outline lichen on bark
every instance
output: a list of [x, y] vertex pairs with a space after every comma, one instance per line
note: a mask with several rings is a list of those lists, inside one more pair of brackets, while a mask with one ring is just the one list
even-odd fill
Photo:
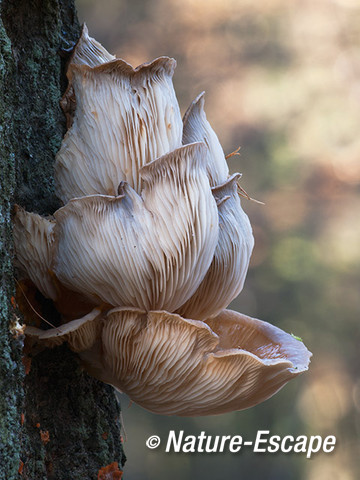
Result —
[[11, 45], [0, 17], [0, 90], [3, 94], [0, 103], [0, 180], [1, 184], [0, 193], [0, 478], [7, 478], [11, 480], [17, 478], [20, 455], [19, 437], [20, 433], [20, 408], [23, 396], [21, 386], [23, 375], [21, 365], [21, 338], [14, 339], [9, 330], [9, 323], [14, 320], [14, 312], [11, 303], [11, 298], [14, 294], [14, 289], [12, 265], [11, 208], [11, 199], [15, 186], [15, 156], [12, 146], [11, 116], [12, 96], [8, 86], [13, 83], [14, 75], [14, 63], [12, 58]]
[[54, 155], [59, 148], [65, 129], [65, 118], [59, 106], [59, 100], [66, 87], [64, 68], [69, 55], [65, 52], [75, 44], [80, 32], [73, 0], [0, 0], [0, 134], [0, 328], [0, 479], [11, 480], [21, 478], [34, 480], [49, 479], [95, 479], [100, 468], [117, 460], [121, 465], [125, 460], [120, 439], [119, 408], [112, 388], [93, 379], [83, 372], [74, 354], [64, 347], [42, 352], [32, 358], [30, 372], [25, 376], [22, 364], [22, 336], [11, 334], [9, 327], [19, 314], [14, 305], [14, 278], [12, 266], [11, 205], [14, 201], [28, 210], [50, 215], [59, 205], [54, 193], [53, 170]]

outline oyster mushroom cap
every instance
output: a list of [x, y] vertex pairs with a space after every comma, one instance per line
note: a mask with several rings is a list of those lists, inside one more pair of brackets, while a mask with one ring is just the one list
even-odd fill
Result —
[[191, 104], [185, 114], [183, 120], [183, 144], [198, 142], [204, 142], [208, 148], [207, 163], [207, 171], [211, 187], [224, 183], [227, 180], [229, 173], [228, 167], [223, 150], [216, 134], [207, 119], [204, 108], [205, 99], [204, 98], [205, 92], [202, 92]]
[[167, 415], [190, 416], [215, 415], [251, 407], [272, 396], [290, 380], [308, 369], [311, 354], [301, 341], [266, 322], [228, 310], [205, 322], [187, 319], [165, 311], [145, 311], [135, 308], [116, 308], [103, 315], [96, 308], [86, 316], [62, 326], [44, 332], [28, 326], [25, 333], [46, 346], [54, 346], [67, 341], [72, 349], [78, 352], [86, 370], [92, 375], [128, 394], [132, 400], [152, 412]]
[[242, 209], [239, 196], [237, 192], [237, 181], [240, 175], [235, 173], [224, 183], [211, 189], [218, 206], [219, 222], [219, 239], [214, 253], [214, 257], [204, 279], [192, 297], [178, 309], [177, 313], [184, 317], [202, 320], [216, 315], [230, 304], [232, 300], [238, 296], [242, 289], [244, 284], [254, 243], [251, 226], [248, 217]]
[[55, 222], [47, 219], [37, 214], [27, 212], [16, 204], [13, 222], [13, 234], [15, 253], [15, 264], [24, 276], [32, 281], [44, 296], [53, 300], [57, 300], [57, 292], [51, 274], [51, 264], [53, 256], [53, 251], [55, 239], [54, 234]]
[[116, 59], [116, 57], [108, 52], [100, 43], [93, 38], [89, 36], [88, 29], [85, 23], [83, 25], [81, 34], [79, 39], [75, 46], [74, 50], [70, 59], [71, 64], [83, 65], [87, 65], [91, 67], [108, 62]]
[[60, 345], [66, 341], [74, 352], [79, 352], [90, 349], [95, 343], [101, 332], [102, 311], [98, 308], [96, 308], [82, 318], [76, 319], [58, 327], [45, 330], [30, 326], [26, 326], [25, 334], [35, 342], [40, 343], [46, 347], [52, 348]]
[[[99, 42], [89, 36], [86, 24], [84, 24], [82, 28], [81, 36], [76, 44], [68, 64], [87, 65], [91, 67], [111, 61], [115, 60], [115, 56], [110, 54]], [[68, 78], [69, 82], [66, 91], [61, 99], [60, 104], [66, 116], [68, 129], [71, 127], [76, 107], [76, 99], [72, 83], [71, 78]]]
[[172, 82], [172, 77], [176, 64], [175, 60], [167, 57], [160, 57], [149, 63], [141, 65], [135, 69], [125, 61], [120, 59], [94, 66], [70, 64], [68, 74], [76, 99], [76, 108], [73, 124], [65, 136], [60, 149], [56, 157], [55, 174], [57, 193], [64, 203], [75, 197], [96, 194], [115, 195], [120, 181], [127, 181], [139, 194], [141, 189], [140, 168], [155, 159], [181, 146], [182, 132], [182, 124], [180, 112]]
[[96, 195], [74, 199], [54, 214], [57, 221], [55, 232], [56, 242], [53, 269], [60, 282], [70, 289], [82, 293], [92, 300], [99, 300], [114, 306], [133, 306], [148, 310], [161, 308], [174, 311], [192, 295], [204, 277], [212, 260], [218, 237], [218, 217], [216, 204], [211, 192], [205, 168], [206, 147], [199, 143], [182, 147], [154, 161], [141, 170], [144, 186], [141, 198], [129, 185], [121, 184], [121, 195], [115, 197]]
[[109, 369], [116, 381], [113, 385], [128, 394], [132, 400], [152, 412], [169, 415], [192, 416], [220, 414], [253, 406], [272, 396], [291, 379], [307, 370], [311, 354], [301, 342], [272, 325], [232, 311], [225, 311], [207, 322], [191, 320], [163, 311], [148, 312], [117, 308], [108, 313], [102, 330], [103, 360], [104, 368]]

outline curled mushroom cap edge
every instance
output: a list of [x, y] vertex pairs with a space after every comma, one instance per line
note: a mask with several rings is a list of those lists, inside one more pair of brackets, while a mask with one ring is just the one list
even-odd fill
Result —
[[[164, 415], [193, 416], [214, 415], [249, 408], [271, 397], [290, 380], [308, 369], [311, 354], [301, 341], [268, 323], [227, 309], [205, 322], [183, 318], [165, 311], [146, 312], [135, 308], [116, 308], [103, 315], [95, 310], [85, 318], [68, 323], [62, 334], [56, 329], [49, 330], [44, 334], [31, 329], [28, 333], [39, 342], [46, 342], [46, 346], [56, 345], [66, 340], [83, 360], [85, 368], [95, 377], [112, 385], [119, 390], [128, 394], [131, 399], [149, 411]], [[83, 329], [88, 322], [92, 327], [87, 329], [87, 342], [79, 346], [79, 329]]]

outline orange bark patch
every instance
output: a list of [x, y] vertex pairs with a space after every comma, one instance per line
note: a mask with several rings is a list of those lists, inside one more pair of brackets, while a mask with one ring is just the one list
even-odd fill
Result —
[[31, 362], [32, 360], [30, 356], [24, 355], [22, 358], [22, 362], [24, 366], [25, 370], [25, 374], [28, 375], [31, 369]]
[[14, 309], [17, 309], [17, 304], [14, 296], [12, 296], [11, 299], [11, 304]]
[[40, 430], [40, 435], [42, 443], [45, 445], [50, 441], [50, 437], [49, 432], [44, 430]]
[[123, 471], [119, 470], [118, 462], [113, 462], [107, 466], [100, 469], [98, 473], [98, 480], [120, 480], [122, 477]]

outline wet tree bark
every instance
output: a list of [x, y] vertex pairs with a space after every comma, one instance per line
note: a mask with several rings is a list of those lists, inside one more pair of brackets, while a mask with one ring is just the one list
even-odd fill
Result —
[[[0, 404], [0, 480], [27, 479], [35, 480], [48, 479], [97, 479], [100, 468], [117, 461], [121, 467], [125, 460], [120, 439], [119, 408], [112, 388], [93, 379], [83, 372], [75, 356], [65, 346], [32, 355], [23, 355], [24, 338], [16, 325], [21, 316], [16, 304], [12, 260], [11, 212], [14, 201], [32, 212], [51, 214], [58, 206], [53, 183], [53, 162], [65, 130], [65, 119], [59, 107], [59, 100], [66, 87], [64, 72], [69, 50], [77, 40], [80, 31], [73, 0], [0, 0]], [[39, 306], [50, 315], [54, 314], [43, 298], [38, 298]]]

